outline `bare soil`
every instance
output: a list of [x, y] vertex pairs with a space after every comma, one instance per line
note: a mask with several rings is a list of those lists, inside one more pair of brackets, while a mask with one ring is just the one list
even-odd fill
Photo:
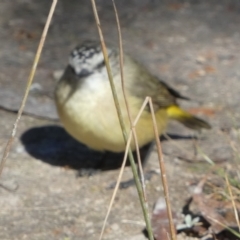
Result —
[[[187, 199], [191, 196], [193, 188], [212, 167], [206, 160], [206, 155], [219, 166], [229, 169], [236, 168], [238, 162], [233, 146], [238, 147], [238, 142], [240, 113], [239, 109], [240, 95], [240, 5], [238, 1], [231, 0], [193, 1], [148, 1], [144, 0], [132, 1], [116, 0], [119, 13], [125, 50], [145, 65], [149, 70], [185, 95], [190, 97], [192, 101], [181, 101], [180, 105], [211, 123], [212, 130], [203, 132], [199, 135], [175, 123], [169, 124], [168, 132], [173, 140], [164, 140], [162, 144], [172, 205], [175, 212], [179, 215]], [[61, 0], [58, 4], [44, 48], [37, 73], [24, 115], [19, 125], [18, 133], [1, 178], [2, 184], [16, 191], [9, 191], [0, 187], [0, 240], [40, 240], [55, 239], [70, 240], [81, 239], [92, 240], [98, 238], [112, 192], [106, 187], [116, 180], [119, 168], [113, 163], [118, 156], [112, 156], [112, 161], [108, 161], [105, 171], [90, 177], [77, 177], [77, 172], [82, 167], [95, 167], [103, 154], [91, 151], [67, 135], [58, 120], [52, 98], [52, 93], [57, 75], [63, 70], [67, 63], [69, 51], [83, 39], [97, 39], [98, 37], [90, 1]], [[27, 78], [49, 9], [51, 1], [16, 0], [15, 2], [3, 0], [0, 3], [0, 128], [0, 153], [2, 153], [11, 131], [24, 90]], [[134, 187], [119, 191], [109, 219], [104, 239], [115, 239], [142, 240], [147, 238], [143, 235], [144, 225], [137, 193]], [[97, 3], [103, 29], [108, 42], [117, 45], [118, 38], [114, 14], [111, 1], [98, 0]], [[163, 194], [159, 175], [154, 175], [146, 186], [150, 210]], [[147, 170], [159, 169], [156, 151], [152, 151]], [[128, 180], [133, 175], [128, 167], [123, 178]], [[194, 141], [192, 136], [199, 136]]]

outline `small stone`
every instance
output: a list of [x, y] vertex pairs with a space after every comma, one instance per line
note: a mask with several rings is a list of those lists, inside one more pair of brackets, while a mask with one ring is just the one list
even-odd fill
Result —
[[42, 88], [41, 84], [40, 84], [36, 82], [32, 84], [30, 88], [30, 91], [41, 91], [42, 89]]
[[202, 64], [206, 62], [206, 58], [202, 56], [198, 56], [196, 59], [196, 62], [200, 64]]
[[202, 77], [206, 75], [206, 71], [202, 69], [201, 68], [198, 72], [198, 75]]
[[53, 72], [53, 77], [55, 81], [56, 79], [56, 81], [60, 79], [60, 78], [63, 74], [64, 71], [62, 70], [57, 70]]
[[114, 231], [118, 231], [119, 229], [119, 225], [115, 223], [111, 225], [111, 229]]

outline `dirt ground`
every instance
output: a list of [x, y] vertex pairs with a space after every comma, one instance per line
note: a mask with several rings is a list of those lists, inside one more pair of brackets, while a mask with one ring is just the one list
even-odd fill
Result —
[[[238, 141], [240, 113], [239, 109], [240, 95], [240, 3], [234, 0], [190, 1], [149, 1], [145, 0], [131, 1], [120, 0], [116, 2], [119, 13], [125, 50], [145, 65], [149, 70], [185, 95], [190, 97], [192, 101], [180, 101], [181, 106], [207, 120], [212, 126], [211, 130], [202, 132], [196, 140], [191, 140], [195, 133], [176, 123], [171, 123], [167, 131], [173, 139], [163, 141], [162, 145], [167, 171], [172, 207], [176, 213], [180, 214], [187, 198], [191, 196], [193, 187], [212, 166], [203, 157], [207, 156], [218, 165], [233, 168], [237, 158], [233, 146], [238, 147]], [[55, 239], [68, 240], [83, 239], [92, 240], [98, 238], [110, 199], [112, 192], [106, 188], [115, 181], [119, 170], [110, 160], [107, 164], [107, 170], [90, 177], [77, 177], [77, 170], [84, 167], [94, 167], [101, 158], [102, 154], [91, 151], [67, 135], [57, 118], [52, 96], [55, 80], [67, 64], [69, 51], [83, 39], [97, 39], [98, 37], [90, 2], [86, 0], [60, 0], [56, 9], [24, 115], [19, 125], [17, 136], [0, 180], [3, 185], [16, 190], [10, 191], [0, 187], [0, 240], [40, 240]], [[0, 153], [2, 153], [11, 131], [24, 90], [27, 78], [49, 9], [51, 1], [18, 0], [14, 1], [1, 0], [0, 8]], [[134, 187], [119, 191], [105, 231], [104, 239], [120, 240], [143, 240], [147, 238], [143, 235], [144, 225], [137, 193]], [[117, 30], [111, 1], [98, 0], [97, 3], [103, 29], [108, 42], [117, 45]], [[159, 197], [163, 196], [159, 175], [154, 175], [147, 185], [147, 191], [150, 211]], [[148, 170], [158, 169], [157, 153], [153, 151], [149, 159]], [[127, 168], [123, 179], [132, 178], [131, 170]], [[196, 154], [196, 144], [200, 150]]]

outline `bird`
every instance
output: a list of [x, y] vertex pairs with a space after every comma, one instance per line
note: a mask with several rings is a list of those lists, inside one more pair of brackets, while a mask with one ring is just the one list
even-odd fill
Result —
[[[99, 151], [123, 152], [126, 146], [123, 136], [114, 102], [103, 55], [99, 41], [87, 40], [75, 47], [70, 54], [68, 64], [63, 74], [57, 82], [55, 89], [55, 101], [58, 114], [61, 121], [65, 129], [71, 136], [91, 149]], [[124, 63], [123, 67], [124, 75], [125, 91], [132, 119], [135, 119], [144, 101], [147, 96], [151, 97], [152, 101], [159, 134], [165, 133], [169, 121], [174, 120], [178, 121], [188, 128], [196, 130], [207, 129], [211, 128], [210, 124], [182, 109], [177, 102], [178, 99], [188, 99], [171, 87], [165, 82], [153, 75], [147, 68], [124, 52]], [[119, 101], [119, 105], [122, 113], [124, 123], [129, 134], [131, 126], [129, 119], [122, 89], [119, 59], [119, 50], [113, 47], [107, 47], [109, 62], [112, 73], [114, 83]], [[143, 112], [135, 128], [139, 146], [141, 147], [153, 141], [155, 137], [153, 129], [150, 107], [146, 107]], [[135, 151], [135, 145], [132, 140], [131, 149]]]

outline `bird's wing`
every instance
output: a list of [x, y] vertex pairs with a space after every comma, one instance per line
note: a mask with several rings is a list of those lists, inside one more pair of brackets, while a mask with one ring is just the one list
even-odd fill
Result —
[[[128, 70], [131, 71], [131, 76], [132, 82], [128, 83], [126, 80], [126, 85], [128, 85], [129, 92], [133, 95], [144, 100], [147, 96], [151, 97], [154, 106], [154, 110], [156, 111], [161, 108], [166, 108], [173, 105], [176, 105], [176, 98], [184, 98], [176, 91], [171, 88], [165, 83], [161, 81], [157, 78], [149, 73], [149, 71], [139, 64], [135, 62], [134, 62], [133, 66]], [[126, 76], [128, 75], [127, 73]]]
[[162, 83], [161, 84], [165, 86], [171, 94], [172, 95], [177, 98], [185, 100], [192, 100], [190, 98], [182, 95], [177, 91], [171, 87], [169, 86], [164, 82], [160, 80], [158, 80]]

